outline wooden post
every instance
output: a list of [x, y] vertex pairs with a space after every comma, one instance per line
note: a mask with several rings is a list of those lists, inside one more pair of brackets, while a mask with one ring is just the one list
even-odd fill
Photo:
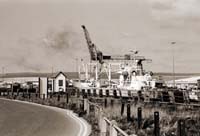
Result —
[[130, 103], [128, 103], [127, 106], [127, 121], [129, 122], [131, 119], [131, 110]]
[[29, 95], [29, 99], [31, 99], [31, 93], [29, 91], [28, 97]]
[[57, 101], [60, 101], [60, 94], [58, 94], [57, 99]]
[[52, 99], [52, 95], [54, 94], [50, 93], [49, 96], [50, 94], [50, 99]]
[[138, 129], [142, 128], [141, 127], [142, 121], [142, 108], [140, 107], [138, 107], [137, 114], [138, 112], [137, 117], [138, 115], [138, 121], [137, 119], [138, 123]]
[[13, 89], [14, 86], [12, 82], [11, 87], [11, 95], [13, 99], [13, 91], [14, 87]]
[[114, 100], [112, 99], [111, 99], [111, 106], [112, 108], [114, 104]]
[[38, 93], [35, 94], [36, 98], [38, 98]]
[[122, 101], [121, 108], [121, 116], [123, 116], [124, 110], [124, 105], [125, 105]]
[[102, 111], [101, 113], [102, 110], [100, 108], [98, 111], [97, 109], [98, 119], [98, 125], [100, 129], [101, 125], [101, 123], [102, 119], [101, 121], [102, 117]]
[[28, 96], [29, 90], [29, 89], [28, 87], [26, 90], [26, 98], [30, 97]]
[[105, 109], [107, 106], [107, 99], [105, 97], [104, 104]]
[[117, 125], [115, 120], [113, 120], [110, 122], [109, 131], [109, 136], [117, 136], [117, 131], [114, 127], [114, 125]]
[[101, 119], [100, 124], [101, 122], [100, 127], [100, 136], [106, 136], [106, 131], [107, 133], [106, 129], [107, 131], [107, 123], [104, 119], [102, 115], [101, 117]]
[[84, 110], [83, 108], [84, 112], [87, 111], [88, 103], [87, 99], [84, 99], [84, 106], [83, 104]]
[[89, 115], [90, 111], [90, 105], [88, 101], [87, 102], [87, 115]]
[[45, 100], [45, 94], [43, 94], [43, 100]]
[[19, 87], [17, 90], [17, 98], [19, 95]]
[[154, 136], [159, 136], [160, 134], [159, 121], [159, 112], [154, 112]]
[[140, 99], [141, 95], [141, 91], [138, 91], [138, 102], [142, 101]]
[[183, 119], [179, 119], [181, 120], [178, 120], [178, 122], [177, 126], [178, 124], [177, 129], [177, 136], [186, 136], [185, 125], [185, 121]]
[[69, 92], [66, 92], [66, 102], [68, 105], [69, 101]]
[[23, 92], [22, 97], [25, 98], [24, 90], [23, 88]]
[[113, 124], [110, 124], [110, 127], [109, 130], [110, 128], [109, 132], [109, 136], [117, 136], [117, 132], [115, 128], [114, 129]]
[[77, 98], [81, 97], [80, 96], [80, 90], [78, 89], [76, 89], [77, 94]]
[[83, 111], [84, 111], [84, 100], [81, 100], [80, 103], [79, 107], [80, 105], [80, 110]]
[[98, 120], [99, 114], [100, 109], [95, 106], [94, 107], [94, 114], [95, 118], [97, 118]]

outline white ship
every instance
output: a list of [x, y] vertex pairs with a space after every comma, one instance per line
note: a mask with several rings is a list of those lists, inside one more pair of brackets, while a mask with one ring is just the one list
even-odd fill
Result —
[[[91, 61], [93, 63], [83, 64], [82, 64], [85, 74], [84, 78], [82, 78], [80, 68], [79, 69], [79, 80], [73, 82], [73, 85], [78, 88], [82, 90], [89, 90], [93, 89], [97, 90], [97, 92], [100, 90], [106, 91], [110, 90], [122, 92], [136, 92], [140, 90], [145, 90], [155, 88], [161, 86], [162, 86], [163, 82], [152, 78], [152, 72], [145, 72], [143, 69], [143, 61], [150, 61], [141, 56], [136, 56], [137, 53], [138, 55], [138, 51], [135, 51], [130, 54], [110, 56], [111, 55], [103, 55], [103, 53], [99, 50], [97, 48], [93, 42], [92, 44], [91, 38], [90, 40], [89, 34], [85, 26], [82, 26], [84, 32], [88, 47], [90, 55]], [[107, 76], [107, 81], [105, 78], [103, 83], [100, 75], [105, 72]], [[112, 74], [114, 73], [119, 75], [118, 80], [112, 79]], [[118, 66], [118, 70], [117, 71], [113, 71], [112, 67], [114, 66]], [[91, 72], [91, 70], [92, 69], [95, 71]], [[87, 69], [90, 67], [90, 70]], [[108, 91], [111, 92], [113, 91]]]

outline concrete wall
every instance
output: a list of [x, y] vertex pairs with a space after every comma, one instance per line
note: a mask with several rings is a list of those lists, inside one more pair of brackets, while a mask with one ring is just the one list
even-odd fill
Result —
[[47, 88], [48, 78], [44, 77], [40, 77], [42, 78], [39, 78], [39, 85], [40, 97], [43, 98], [47, 98]]

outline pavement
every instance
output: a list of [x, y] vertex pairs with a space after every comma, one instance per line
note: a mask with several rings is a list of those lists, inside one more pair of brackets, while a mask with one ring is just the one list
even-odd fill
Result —
[[54, 107], [40, 105], [27, 102], [24, 102], [13, 100], [0, 99], [0, 136], [88, 136], [91, 130], [90, 129], [90, 125], [86, 124], [88, 123], [82, 119], [77, 117], [75, 114], [68, 110], [58, 108]]

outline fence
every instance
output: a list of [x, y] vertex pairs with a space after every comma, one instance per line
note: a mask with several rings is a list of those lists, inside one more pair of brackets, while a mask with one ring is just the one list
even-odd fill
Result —
[[[100, 131], [100, 136], [108, 136], [106, 135], [113, 136], [137, 136], [137, 134], [132, 134], [130, 135], [125, 132], [125, 131], [118, 127], [116, 121], [114, 120], [110, 121], [104, 114], [104, 111], [102, 107], [92, 102], [91, 102], [87, 99], [83, 99], [84, 109], [85, 112], [89, 117], [91, 106], [94, 106], [95, 108], [95, 115], [98, 119], [98, 124]], [[177, 125], [176, 136], [185, 136], [187, 135], [185, 121], [187, 120], [185, 119], [179, 118], [177, 121]], [[155, 136], [159, 136], [161, 135], [160, 128], [160, 116], [158, 111], [155, 111], [154, 114], [154, 120], [153, 125], [154, 123], [153, 134]], [[142, 112], [142, 108], [140, 107], [138, 107], [137, 112], [137, 124], [138, 128], [137, 131], [141, 129], [143, 121]], [[129, 120], [130, 116], [130, 110], [131, 112], [130, 106], [131, 105], [127, 104], [127, 120]]]
[[[90, 112], [90, 106], [94, 106], [95, 108], [95, 115], [97, 116], [98, 120], [98, 125], [100, 129], [100, 136], [106, 136], [107, 132], [109, 135], [110, 136], [118, 136], [118, 134], [121, 134], [123, 136], [129, 136], [129, 135], [117, 126], [115, 120], [111, 121], [107, 118], [104, 116], [104, 112], [102, 108], [96, 104], [91, 102], [87, 99], [84, 99], [83, 101], [84, 107], [83, 105], [84, 109], [84, 110], [87, 114], [88, 116]], [[130, 136], [138, 136], [134, 134], [133, 134]]]

